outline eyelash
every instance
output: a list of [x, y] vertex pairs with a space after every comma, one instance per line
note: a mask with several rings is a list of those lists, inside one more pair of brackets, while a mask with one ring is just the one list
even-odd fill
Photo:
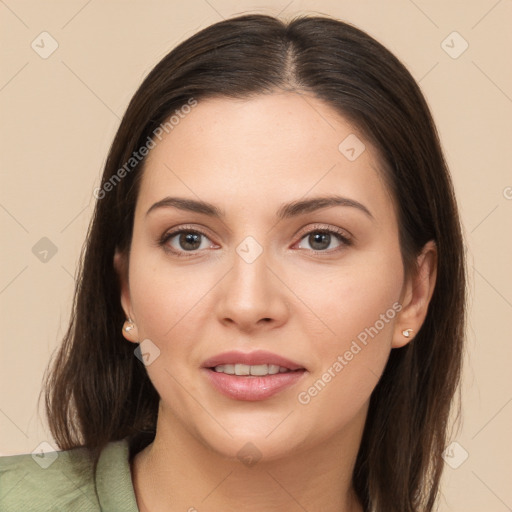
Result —
[[[158, 245], [168, 252], [169, 252], [178, 257], [191, 257], [196, 255], [198, 250], [194, 251], [177, 251], [171, 248], [167, 245], [168, 241], [175, 237], [177, 235], [185, 233], [190, 234], [195, 234], [203, 236], [209, 239], [209, 235], [199, 229], [186, 226], [180, 226], [179, 228], [168, 233], [164, 233], [158, 241]], [[351, 239], [347, 236], [345, 232], [339, 229], [331, 227], [329, 228], [317, 226], [313, 226], [313, 228], [301, 235], [299, 242], [313, 233], [328, 234], [334, 235], [342, 245], [334, 249], [321, 251], [322, 250], [305, 249], [317, 255], [321, 255], [322, 253], [331, 254], [337, 252], [344, 246], [351, 246], [353, 243]]]

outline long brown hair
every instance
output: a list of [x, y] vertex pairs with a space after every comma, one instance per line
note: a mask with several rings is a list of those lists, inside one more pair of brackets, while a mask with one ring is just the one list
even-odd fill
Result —
[[268, 15], [245, 15], [208, 26], [175, 48], [155, 66], [132, 98], [110, 149], [98, 198], [79, 266], [72, 316], [63, 343], [50, 365], [46, 378], [46, 409], [51, 430], [61, 450], [85, 445], [96, 460], [100, 451], [110, 441], [134, 437], [141, 432], [155, 432], [159, 398], [141, 362], [134, 356], [133, 346], [120, 333], [125, 317], [120, 302], [120, 286], [113, 265], [114, 250], [129, 251], [135, 208], [144, 159], [125, 166], [165, 119], [189, 101], [214, 97], [243, 98], [284, 89], [313, 94], [353, 123], [378, 150], [382, 173], [393, 196], [398, 216], [401, 250], [406, 273], [415, 272], [415, 258], [426, 242], [434, 239], [438, 252], [437, 281], [425, 321], [413, 342], [392, 351], [382, 377], [374, 389], [353, 476], [353, 485], [366, 511], [376, 509], [388, 512], [433, 511], [443, 467], [442, 455], [449, 430], [449, 415], [460, 378], [465, 320], [466, 277], [463, 240], [452, 184], [429, 109], [414, 79], [396, 57], [366, 33], [346, 23], [325, 17], [298, 17], [287, 23]]

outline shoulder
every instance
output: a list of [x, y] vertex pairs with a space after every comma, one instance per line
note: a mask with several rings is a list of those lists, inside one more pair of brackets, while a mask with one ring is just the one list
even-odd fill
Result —
[[98, 464], [97, 475], [93, 474], [93, 462], [87, 448], [77, 448], [70, 450], [37, 454], [27, 454], [4, 457], [0, 457], [0, 509], [4, 512], [25, 510], [36, 511], [56, 511], [78, 510], [86, 512], [98, 511], [113, 502], [122, 504], [128, 510], [137, 510], [130, 474], [128, 454], [128, 444], [126, 440], [110, 442], [101, 453]]
[[92, 471], [92, 463], [89, 459], [88, 452], [85, 448], [77, 448], [66, 451], [17, 455], [0, 458], [0, 508], [5, 511], [24, 510], [64, 510], [72, 508], [76, 510], [93, 511], [99, 510]]

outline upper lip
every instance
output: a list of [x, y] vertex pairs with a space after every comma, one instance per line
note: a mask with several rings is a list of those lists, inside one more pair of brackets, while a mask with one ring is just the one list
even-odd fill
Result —
[[256, 351], [248, 352], [232, 351], [221, 353], [210, 358], [203, 362], [202, 366], [206, 368], [213, 368], [220, 365], [229, 364], [259, 365], [263, 364], [276, 365], [292, 370], [305, 369], [303, 366], [282, 356], [263, 350], [258, 350]]

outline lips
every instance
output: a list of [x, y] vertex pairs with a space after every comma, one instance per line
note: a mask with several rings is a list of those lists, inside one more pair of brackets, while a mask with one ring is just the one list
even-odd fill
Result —
[[[304, 367], [297, 363], [284, 357], [265, 351], [256, 351], [248, 353], [236, 351], [219, 354], [206, 360], [203, 364], [201, 370], [214, 389], [233, 400], [252, 401], [259, 401], [267, 399], [300, 382], [308, 372]], [[235, 375], [217, 371], [220, 367], [226, 369], [228, 365], [243, 366], [252, 369], [261, 365], [267, 365], [277, 367], [284, 370], [284, 373], [267, 374], [263, 376], [247, 375]]]
[[267, 364], [268, 365], [276, 365], [292, 371], [299, 370], [307, 370], [303, 366], [282, 356], [267, 351], [260, 350], [246, 353], [239, 351], [232, 351], [219, 354], [210, 358], [203, 362], [202, 367], [212, 369], [217, 366], [229, 364], [242, 364], [251, 366]]

